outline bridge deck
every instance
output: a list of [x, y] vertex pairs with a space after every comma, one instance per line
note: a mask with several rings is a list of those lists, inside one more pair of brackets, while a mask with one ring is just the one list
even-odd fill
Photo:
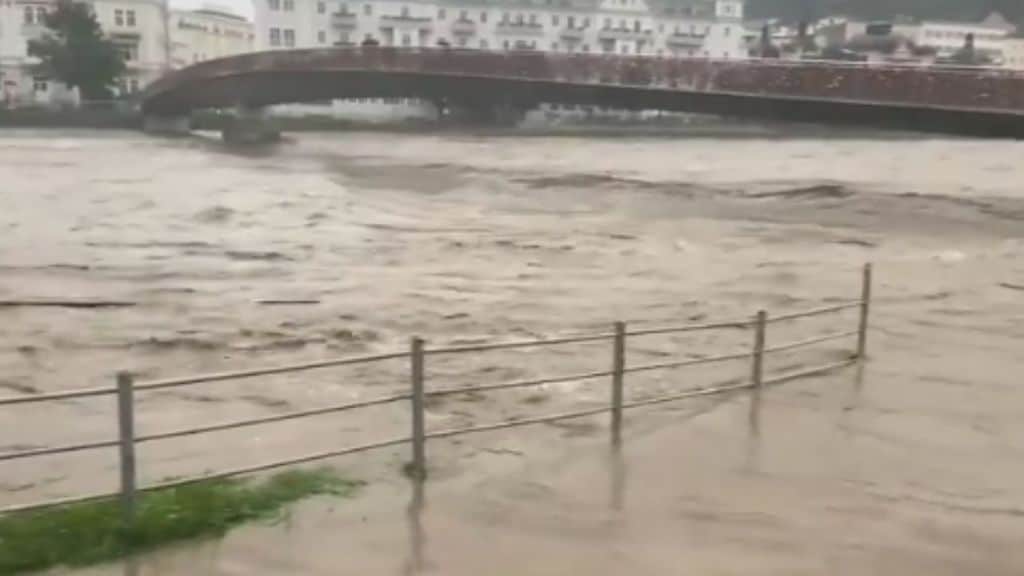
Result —
[[406, 49], [373, 47], [250, 53], [201, 63], [172, 73], [150, 86], [142, 98], [145, 112], [155, 114], [175, 114], [199, 108], [266, 105], [337, 98], [382, 97], [419, 97], [461, 103], [503, 103], [526, 107], [546, 102], [749, 115], [763, 115], [856, 122], [873, 118], [887, 122], [919, 124], [947, 121], [954, 130], [974, 127], [986, 132], [1010, 121], [1024, 135], [1024, 74], [1000, 69], [890, 66], [808, 61], [676, 59], [606, 55], [503, 52], [451, 49]]

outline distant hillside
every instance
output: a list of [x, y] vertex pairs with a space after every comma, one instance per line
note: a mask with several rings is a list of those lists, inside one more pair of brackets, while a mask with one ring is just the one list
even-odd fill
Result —
[[833, 14], [842, 14], [873, 19], [886, 19], [898, 15], [907, 15], [919, 19], [936, 19], [978, 21], [993, 11], [997, 11], [1024, 28], [1024, 0], [746, 0], [747, 13], [750, 18], [761, 18], [778, 17], [789, 21], [810, 20]]

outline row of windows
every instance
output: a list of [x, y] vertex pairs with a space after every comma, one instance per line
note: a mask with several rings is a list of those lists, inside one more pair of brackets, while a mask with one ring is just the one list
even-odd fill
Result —
[[34, 7], [30, 6], [24, 6], [24, 24], [39, 24], [41, 25], [45, 23], [45, 19], [47, 12], [46, 8], [41, 6]]
[[[516, 13], [502, 12], [499, 23], [506, 24], [540, 26], [542, 21], [538, 13]], [[550, 14], [550, 21], [552, 26], [560, 26], [563, 19], [567, 28], [574, 29], [585, 29], [591, 27], [591, 18], [571, 15]], [[632, 30], [636, 32], [641, 31], [644, 23], [637, 18], [630, 21], [620, 18], [616, 24], [611, 17], [605, 17], [603, 24], [603, 29]], [[464, 22], [474, 22], [473, 13], [464, 9], [459, 11], [457, 19]], [[437, 9], [437, 19], [443, 21], [448, 18], [448, 9], [443, 7]], [[488, 23], [489, 13], [485, 11], [479, 11], [477, 21], [483, 23]], [[400, 10], [400, 16], [404, 18], [412, 17], [409, 6], [403, 6]], [[369, 16], [373, 14], [373, 4], [363, 4], [363, 14]], [[339, 9], [339, 14], [354, 14], [344, 2]], [[281, 0], [268, 0], [271, 10], [278, 10]], [[320, 15], [326, 13], [325, 3], [321, 1], [317, 3], [317, 10]], [[294, 9], [293, 0], [284, 0], [286, 12]], [[692, 35], [698, 34], [698, 26], [690, 23], [688, 33]], [[682, 34], [686, 33], [678, 24], [674, 26], [674, 34]], [[665, 33], [665, 24], [658, 24], [659, 33]], [[709, 27], [703, 26], [703, 34], [707, 33]]]
[[282, 11], [291, 12], [295, 10], [295, 0], [268, 0], [268, 6], [270, 10], [275, 11]]
[[279, 28], [269, 28], [269, 42], [270, 46], [276, 46], [294, 47], [296, 42], [295, 37], [295, 30], [288, 28], [283, 29]]
[[135, 10], [128, 10], [116, 9], [114, 13], [115, 26], [125, 26], [132, 27], [136, 26], [136, 14]]
[[[946, 38], [964, 40], [969, 32], [963, 31], [952, 31], [930, 30], [925, 29], [924, 34], [925, 38]], [[1006, 36], [994, 33], [974, 33], [975, 39], [1000, 40]]]
[[[563, 44], [556, 42], [551, 42], [548, 49], [552, 52], [558, 52], [563, 50], [568, 53], [577, 52], [588, 53], [592, 51], [590, 45], [585, 43], [577, 45], [571, 43]], [[506, 50], [538, 50], [538, 41], [516, 41], [504, 40], [500, 48]], [[646, 43], [638, 42], [635, 46], [628, 43], [619, 44], [619, 52], [623, 54], [643, 54], [648, 53]], [[708, 52], [695, 49], [679, 49], [671, 48], [668, 52], [675, 56], [708, 56]], [[399, 39], [399, 45], [407, 47], [413, 45], [413, 35], [404, 32]], [[600, 45], [601, 52], [610, 53], [615, 52], [615, 42], [605, 42]], [[461, 48], [470, 48], [470, 42], [465, 38], [457, 38], [456, 45]], [[478, 44], [479, 49], [484, 50], [491, 49], [488, 39], [479, 39]], [[347, 33], [342, 33], [339, 39], [339, 44], [348, 44], [350, 40]], [[659, 47], [654, 53], [658, 56], [664, 55], [665, 51]], [[319, 33], [322, 44], [325, 36], [323, 30]], [[384, 44], [387, 45], [392, 43], [393, 39], [386, 38]], [[447, 44], [447, 40], [441, 39], [438, 44]], [[368, 34], [363, 40], [369, 40], [373, 37]]]
[[[499, 22], [504, 25], [531, 26], [542, 26], [538, 14], [532, 13], [528, 14], [522, 13], [511, 14], [504, 11]], [[629, 20], [621, 18], [616, 22], [610, 17], [605, 17], [603, 23], [603, 29], [642, 32], [644, 22], [638, 19]], [[570, 29], [588, 29], [591, 25], [591, 17], [581, 17], [578, 21], [575, 15], [567, 15], [564, 20], [566, 27]], [[689, 23], [688, 30], [676, 24], [673, 29], [673, 34], [707, 35], [710, 26], [700, 26]], [[461, 10], [457, 21], [470, 22], [474, 21], [468, 10]], [[562, 21], [562, 15], [552, 13], [550, 20], [552, 26], [560, 26]], [[447, 19], [447, 12], [446, 8], [439, 8], [437, 18], [442, 21]], [[488, 12], [479, 12], [479, 23], [488, 23]], [[409, 7], [401, 7], [401, 17], [406, 18], [410, 17]], [[368, 15], [372, 13], [372, 5], [366, 4], [363, 12]], [[665, 33], [665, 26], [662, 22], [658, 27], [658, 33]], [[347, 9], [343, 9], [343, 13], [350, 14]]]
[[138, 49], [137, 45], [131, 44], [121, 44], [116, 47], [124, 62], [132, 62], [138, 59]]

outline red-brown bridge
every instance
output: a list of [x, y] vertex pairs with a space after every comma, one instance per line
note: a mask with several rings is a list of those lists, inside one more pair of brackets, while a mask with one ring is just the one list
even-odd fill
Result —
[[354, 47], [329, 49], [258, 52], [204, 62], [174, 72], [153, 83], [143, 95], [143, 112], [148, 116], [174, 118], [202, 108], [259, 108], [273, 104], [357, 98], [420, 98], [462, 108], [526, 110], [543, 103], [673, 111], [992, 136], [1024, 137], [1024, 73], [985, 68], [913, 67], [811, 61], [686, 59], [524, 52], [495, 52], [454, 49], [408, 49], [377, 47]]

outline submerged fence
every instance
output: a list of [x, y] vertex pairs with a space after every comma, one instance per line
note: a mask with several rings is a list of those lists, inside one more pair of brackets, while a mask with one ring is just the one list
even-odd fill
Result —
[[[622, 322], [616, 322], [610, 332], [567, 337], [430, 348], [422, 338], [412, 337], [409, 351], [337, 359], [249, 370], [140, 382], [124, 371], [117, 375], [116, 386], [89, 388], [27, 396], [0, 397], [0, 407], [116, 394], [119, 437], [115, 439], [1, 453], [0, 462], [116, 447], [119, 451], [120, 490], [18, 505], [0, 509], [3, 514], [119, 496], [126, 523], [133, 519], [137, 492], [180, 486], [206, 480], [225, 478], [408, 443], [411, 447], [410, 473], [421, 480], [427, 474], [426, 440], [610, 413], [611, 442], [620, 443], [624, 409], [761, 387], [822, 373], [851, 364], [865, 358], [871, 294], [871, 264], [864, 265], [860, 298], [828, 306], [770, 317], [763, 309], [751, 319], [631, 330]], [[410, 390], [405, 393], [260, 417], [142, 435], [135, 434], [135, 394], [157, 390], [333, 367], [367, 364], [405, 358], [410, 360]], [[137, 444], [343, 412], [402, 401], [410, 402], [411, 435], [241, 467], [195, 477], [138, 486], [135, 453]], [[473, 386], [426, 389], [425, 367], [428, 357], [601, 341], [612, 342], [610, 370]], [[427, 431], [424, 417], [426, 398], [537, 386], [610, 377], [610, 403], [600, 407], [473, 426]], [[626, 361], [627, 338], [741, 328], [754, 330], [752, 350], [746, 352], [631, 366]], [[745, 359], [751, 360], [751, 379], [739, 384], [693, 389], [647, 399], [629, 400], [625, 399], [625, 374], [687, 367]], [[764, 374], [764, 356], [771, 354], [857, 336], [855, 353], [840, 361], [766, 378]], [[832, 313], [859, 307], [858, 328], [771, 346], [766, 342], [769, 325]]]

